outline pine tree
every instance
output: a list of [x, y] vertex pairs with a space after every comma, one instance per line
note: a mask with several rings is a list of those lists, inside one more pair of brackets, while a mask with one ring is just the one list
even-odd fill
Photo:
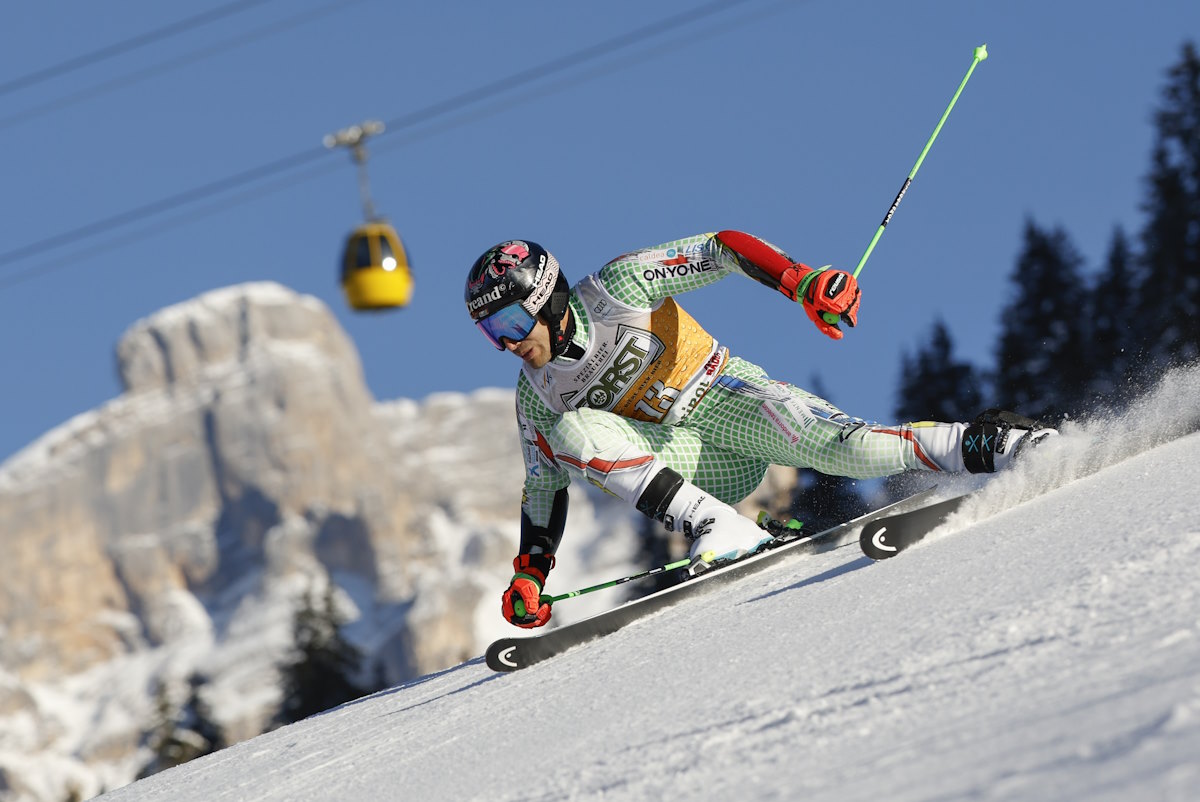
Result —
[[1130, 385], [1140, 345], [1139, 330], [1129, 310], [1136, 296], [1133, 257], [1127, 237], [1119, 225], [1114, 231], [1104, 268], [1097, 278], [1089, 299], [1088, 317], [1091, 322], [1091, 361], [1095, 368], [1088, 386], [1092, 395], [1107, 399], [1111, 407], [1123, 407], [1130, 397]]
[[913, 355], [903, 352], [901, 358], [902, 375], [894, 415], [900, 421], [934, 420], [939, 421], [969, 421], [984, 408], [982, 404], [981, 378], [977, 369], [968, 362], [955, 360], [953, 353], [953, 340], [943, 320], [939, 319], [934, 323], [929, 341]]
[[362, 657], [358, 649], [343, 637], [341, 629], [345, 621], [337, 611], [333, 596], [333, 585], [329, 582], [319, 605], [312, 592], [306, 594], [302, 605], [296, 614], [293, 627], [295, 648], [290, 660], [280, 667], [283, 683], [283, 702], [276, 719], [283, 724], [294, 722], [360, 697], [368, 692], [356, 683], [355, 678], [360, 674]]
[[1200, 357], [1200, 58], [1193, 43], [1186, 43], [1180, 62], [1170, 69], [1160, 108], [1155, 117], [1157, 132], [1148, 184], [1149, 197], [1144, 206], [1149, 219], [1142, 234], [1143, 270], [1135, 319], [1148, 339], [1146, 351], [1156, 369], [1173, 362], [1188, 362]]
[[188, 677], [188, 697], [182, 706], [178, 706], [172, 701], [168, 683], [160, 682], [155, 694], [156, 721], [148, 736], [148, 743], [155, 757], [139, 772], [140, 779], [221, 749], [227, 745], [221, 728], [212, 718], [210, 707], [204, 699], [202, 691], [208, 681], [198, 673]]
[[204, 745], [204, 751], [196, 757], [223, 749], [229, 745], [224, 729], [214, 716], [213, 707], [205, 696], [204, 690], [209, 684], [209, 678], [199, 673], [194, 673], [188, 678], [189, 694], [185, 707], [186, 721], [191, 731], [195, 733]]
[[1035, 418], [1059, 419], [1065, 415], [1082, 412], [1092, 368], [1088, 324], [1086, 317], [1087, 290], [1081, 275], [1082, 259], [1063, 230], [1044, 231], [1030, 220], [1026, 224], [1023, 249], [1012, 276], [1017, 295], [1002, 311], [1002, 330], [996, 353], [995, 394], [998, 405]]

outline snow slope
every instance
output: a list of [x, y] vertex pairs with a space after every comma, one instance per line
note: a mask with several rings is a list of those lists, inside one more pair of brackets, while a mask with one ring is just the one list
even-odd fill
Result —
[[1068, 426], [1061, 438], [989, 483], [981, 495], [928, 541], [890, 562], [872, 564], [853, 546], [789, 562], [677, 606], [614, 634], [513, 675], [494, 674], [478, 659], [322, 714], [108, 794], [113, 802], [161, 800], [487, 800], [560, 799], [919, 800], [975, 798], [1037, 800], [1200, 800], [1200, 515], [1196, 503], [1200, 455], [1200, 370], [1176, 373], [1134, 413], [1115, 423]]

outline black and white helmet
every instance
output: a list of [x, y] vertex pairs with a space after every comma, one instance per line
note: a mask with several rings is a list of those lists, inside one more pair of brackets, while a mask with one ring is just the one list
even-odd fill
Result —
[[539, 319], [544, 320], [550, 329], [552, 350], [556, 356], [566, 348], [567, 339], [558, 326], [568, 305], [569, 286], [554, 256], [536, 243], [522, 240], [510, 240], [498, 244], [489, 249], [475, 261], [467, 278], [464, 295], [468, 311], [475, 323], [496, 347], [503, 348], [501, 337], [516, 341], [526, 337]]

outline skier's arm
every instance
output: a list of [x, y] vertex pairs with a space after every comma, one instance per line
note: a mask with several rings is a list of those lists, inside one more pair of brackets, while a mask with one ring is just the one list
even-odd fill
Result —
[[735, 270], [783, 294], [795, 302], [804, 280], [815, 272], [812, 268], [793, 260], [783, 251], [755, 236], [737, 230], [723, 230], [712, 235], [717, 261], [727, 269]]
[[618, 300], [635, 307], [648, 307], [662, 299], [709, 285], [733, 273], [741, 273], [782, 292], [794, 301], [800, 281], [813, 270], [796, 262], [778, 248], [758, 238], [741, 232], [730, 230], [703, 234], [672, 241], [617, 257], [601, 268], [600, 278], [606, 289]]
[[525, 477], [521, 508], [521, 531], [519, 553], [513, 562], [514, 574], [507, 589], [502, 596], [502, 613], [511, 623], [527, 628], [543, 626], [550, 619], [550, 607], [539, 603], [540, 593], [555, 562], [554, 555], [564, 532], [569, 500], [568, 492], [569, 476], [557, 464], [540, 428], [547, 428], [559, 415], [546, 407], [522, 374], [518, 382], [517, 411], [525, 469]]
[[664, 298], [711, 284], [732, 273], [740, 273], [780, 292], [793, 301], [802, 300], [805, 311], [822, 332], [836, 339], [843, 333], [821, 317], [821, 312], [840, 314], [851, 327], [857, 323], [859, 290], [856, 280], [848, 273], [821, 268], [815, 269], [791, 259], [785, 252], [761, 239], [740, 231], [726, 230], [668, 242], [651, 248], [623, 255], [609, 262], [600, 272], [600, 280], [608, 291], [618, 300], [635, 307], [651, 308]]
[[567, 509], [567, 488], [571, 477], [556, 461], [551, 447], [543, 434], [559, 421], [561, 415], [547, 406], [534, 390], [523, 372], [518, 381], [516, 400], [516, 414], [521, 442], [525, 473], [522, 502], [521, 554], [554, 554], [563, 533]]
[[780, 292], [793, 301], [801, 300], [806, 313], [822, 332], [835, 339], [840, 339], [843, 335], [836, 323], [831, 324], [822, 317], [823, 312], [838, 315], [851, 326], [856, 326], [860, 292], [856, 279], [851, 274], [826, 267], [816, 269], [794, 261], [783, 252], [763, 240], [743, 232], [732, 230], [723, 230], [713, 235], [719, 262], [728, 267], [732, 267], [759, 282]]
[[654, 308], [662, 299], [709, 285], [728, 275], [731, 268], [718, 263], [712, 232], [701, 235], [675, 240], [620, 256], [610, 261], [599, 271], [599, 280], [608, 292], [620, 302], [636, 308]]
[[569, 495], [566, 487], [553, 492], [550, 516], [546, 523], [541, 525], [535, 523], [523, 503], [521, 517], [521, 540], [518, 556], [514, 564], [518, 572], [526, 571], [531, 568], [537, 575], [538, 580], [543, 584], [555, 562], [554, 556], [563, 535], [569, 503]]

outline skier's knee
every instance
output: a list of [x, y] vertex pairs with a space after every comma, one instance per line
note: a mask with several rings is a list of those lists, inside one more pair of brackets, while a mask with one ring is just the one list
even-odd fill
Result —
[[[592, 454], [602, 449], [600, 442], [601, 436], [606, 442], [611, 441], [613, 432], [608, 418], [614, 417], [611, 413], [584, 408], [563, 413], [557, 422], [545, 433], [556, 453], [562, 451], [575, 454], [586, 459], [585, 455]], [[625, 440], [618, 431], [618, 440]]]
[[620, 481], [635, 486], [643, 481], [645, 473], [652, 470], [657, 461], [653, 456], [634, 444], [612, 413], [584, 408], [566, 413], [545, 433], [559, 464], [575, 477], [587, 480], [621, 497], [626, 497], [632, 487], [612, 488], [615, 467]]

